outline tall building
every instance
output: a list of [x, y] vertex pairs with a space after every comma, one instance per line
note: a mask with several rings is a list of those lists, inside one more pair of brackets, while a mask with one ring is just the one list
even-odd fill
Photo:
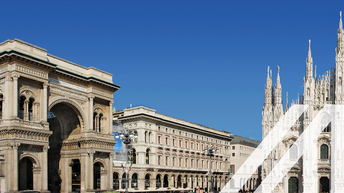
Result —
[[113, 93], [120, 87], [112, 83], [112, 74], [91, 67], [87, 68], [50, 54], [44, 49], [17, 39], [0, 42], [0, 180], [1, 192], [17, 192], [21, 190], [33, 190], [41, 192], [70, 192], [74, 191], [89, 192], [94, 192], [98, 184], [103, 189], [111, 189], [113, 181], [113, 147], [115, 143], [112, 132], [112, 115]]
[[[260, 141], [255, 140], [235, 135], [232, 141], [231, 140], [230, 155], [231, 157], [230, 162], [230, 166], [229, 173], [232, 174], [237, 174], [239, 168], [243, 165], [246, 160], [252, 153], [257, 147], [260, 143]], [[243, 173], [250, 172], [254, 174], [249, 178], [244, 186], [243, 183], [244, 182], [240, 182], [243, 191], [247, 191], [254, 190], [259, 186], [261, 179], [260, 174], [261, 168], [254, 168], [247, 166], [243, 166]], [[243, 179], [243, 181], [247, 181], [246, 180]]]
[[[324, 75], [317, 77], [316, 72], [316, 67], [313, 66], [313, 59], [311, 53], [311, 43], [309, 40], [309, 45], [308, 56], [306, 60], [306, 74], [303, 80], [303, 86], [304, 90], [303, 95], [294, 103], [301, 104], [306, 104], [310, 106], [304, 113], [291, 129], [292, 133], [284, 138], [264, 162], [262, 168], [262, 179], [264, 179], [275, 166], [288, 149], [293, 144], [323, 107], [326, 104], [344, 104], [343, 80], [344, 70], [344, 36], [342, 18], [341, 12], [340, 15], [339, 28], [337, 34], [337, 47], [335, 51], [336, 55], [335, 62], [335, 67], [325, 73]], [[265, 88], [265, 100], [262, 115], [262, 131], [264, 139], [274, 126], [288, 109], [288, 101], [284, 112], [282, 106], [281, 91], [282, 87], [280, 81], [279, 68], [275, 88], [272, 84], [271, 71], [268, 67], [268, 73]], [[317, 192], [330, 192], [331, 168], [330, 157], [331, 125], [329, 124], [323, 131], [318, 138], [318, 151], [317, 149], [318, 158], [317, 162], [318, 166], [317, 176], [318, 180]], [[275, 192], [303, 192], [303, 185], [306, 179], [303, 174], [303, 158], [300, 158], [280, 183], [275, 188]]]
[[[138, 134], [138, 140], [132, 144], [132, 168], [129, 173], [129, 191], [156, 191], [179, 190], [193, 190], [197, 186], [204, 190], [210, 186], [212, 176], [214, 189], [219, 190], [229, 181], [230, 142], [232, 138], [231, 134], [226, 131], [221, 131], [211, 128], [158, 113], [153, 109], [142, 106], [128, 108], [114, 113], [114, 120], [122, 123], [124, 128]], [[121, 190], [125, 188], [125, 173], [122, 168], [120, 163], [114, 162], [114, 189], [119, 189]], [[211, 158], [202, 151], [212, 146], [220, 151]], [[117, 156], [122, 154], [115, 154], [115, 161]], [[211, 168], [212, 175], [208, 174]], [[118, 131], [117, 127], [114, 131]]]

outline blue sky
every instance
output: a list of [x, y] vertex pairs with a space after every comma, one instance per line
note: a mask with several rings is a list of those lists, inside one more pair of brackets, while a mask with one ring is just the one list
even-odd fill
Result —
[[92, 66], [113, 74], [113, 82], [123, 87], [114, 94], [114, 106], [118, 109], [140, 105], [144, 105], [155, 109], [161, 113], [221, 130], [227, 130], [234, 134], [261, 140], [261, 113], [264, 100], [264, 89], [267, 65], [272, 68], [275, 81], [278, 64], [281, 69], [281, 78], [283, 97], [285, 102], [285, 92], [289, 91], [289, 101], [297, 98], [298, 93], [302, 93], [302, 86], [308, 47], [308, 39], [312, 39], [312, 55], [320, 75], [335, 65], [335, 52], [339, 15], [339, 11], [344, 10], [344, 1], [325, 2], [321, 1], [227, 1], [156, 0], [112, 1], [40, 1], [2, 1], [1, 18], [0, 41], [17, 38], [47, 49], [49, 53], [87, 67]]

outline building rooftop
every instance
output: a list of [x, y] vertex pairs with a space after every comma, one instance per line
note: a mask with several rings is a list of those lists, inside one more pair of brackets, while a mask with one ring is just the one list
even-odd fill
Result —
[[81, 76], [88, 78], [93, 78], [101, 80], [112, 84], [112, 74], [98, 69], [93, 67], [85, 67], [63, 59], [53, 55], [48, 54], [47, 50], [34, 45], [28, 43], [18, 39], [11, 40], [7, 40], [1, 43], [0, 44], [0, 53], [14, 51], [18, 52], [49, 63], [56, 66], [56, 68]]
[[240, 136], [234, 135], [234, 139], [231, 142], [231, 144], [241, 144], [250, 146], [255, 147], [256, 147], [262, 142], [260, 141], [251, 139]]

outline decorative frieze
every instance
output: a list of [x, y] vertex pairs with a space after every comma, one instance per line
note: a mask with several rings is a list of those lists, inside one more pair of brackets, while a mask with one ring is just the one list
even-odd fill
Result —
[[85, 92], [87, 91], [87, 89], [83, 87], [73, 84], [69, 83], [65, 81], [60, 80], [52, 78], [49, 78], [49, 82], [50, 82], [61, 85], [67, 87], [71, 88]]
[[16, 129], [11, 129], [9, 130], [1, 130], [0, 133], [0, 139], [14, 139], [12, 138], [23, 139], [33, 140], [42, 141], [46, 141], [46, 143], [49, 139], [49, 135], [50, 137], [51, 133], [44, 133], [36, 131], [31, 131]]
[[112, 98], [113, 94], [113, 92], [111, 92], [103, 90], [92, 88], [92, 92], [93, 92], [102, 96], [108, 97]]
[[15, 64], [15, 70], [28, 74], [34, 76], [47, 79], [48, 77], [48, 73], [43, 72], [38, 70], [33, 69], [29, 67], [24, 66], [17, 64]]
[[51, 93], [53, 93], [63, 96], [69, 96], [71, 98], [79, 99], [83, 100], [87, 100], [87, 96], [85, 95], [80, 94], [80, 93], [68, 91], [69, 90], [62, 89], [58, 87], [50, 86], [49, 88]]

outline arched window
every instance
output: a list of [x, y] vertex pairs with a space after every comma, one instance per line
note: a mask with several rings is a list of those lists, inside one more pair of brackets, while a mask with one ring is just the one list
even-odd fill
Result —
[[138, 179], [137, 174], [133, 174], [132, 176], [131, 185], [132, 188], [137, 188], [138, 186]]
[[26, 98], [25, 96], [21, 96], [19, 102], [19, 117], [20, 119], [24, 119], [24, 105]]
[[136, 149], [132, 149], [132, 163], [135, 164], [136, 164]]
[[125, 189], [127, 185], [126, 182], [126, 173], [123, 173], [122, 177], [121, 188], [124, 189]]
[[93, 130], [96, 131], [96, 122], [97, 118], [96, 120], [97, 116], [98, 118], [97, 113], [94, 113], [93, 116], [93, 121], [94, 119], [93, 124]]
[[165, 174], [163, 182], [163, 187], [165, 188], [169, 187], [168, 179], [168, 175], [166, 174]]
[[98, 132], [103, 132], [103, 128], [104, 129], [102, 124], [103, 114], [101, 113], [99, 114], [98, 127]]
[[320, 150], [320, 159], [328, 159], [328, 146], [326, 144], [322, 144], [324, 145], [321, 145]]
[[34, 99], [32, 98], [29, 99], [28, 110], [28, 120], [31, 121], [33, 120], [33, 107]]
[[146, 164], [149, 164], [149, 159], [150, 149], [147, 149], [146, 152]]

